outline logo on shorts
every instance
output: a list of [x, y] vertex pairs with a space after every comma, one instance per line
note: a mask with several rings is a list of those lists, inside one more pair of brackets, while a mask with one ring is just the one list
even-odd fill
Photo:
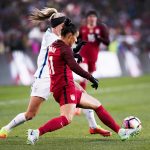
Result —
[[71, 95], [70, 96], [71, 100], [74, 101], [75, 99], [75, 95], [73, 94]]

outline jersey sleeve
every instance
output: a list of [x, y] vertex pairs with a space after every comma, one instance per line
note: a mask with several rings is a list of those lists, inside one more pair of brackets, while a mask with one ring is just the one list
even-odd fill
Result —
[[103, 23], [101, 25], [101, 32], [102, 42], [106, 45], [108, 46], [110, 42], [109, 37], [109, 31], [107, 26]]
[[92, 75], [82, 69], [76, 62], [73, 56], [73, 54], [71, 48], [70, 49], [66, 47], [63, 47], [61, 50], [61, 56], [62, 58], [70, 68], [71, 70], [82, 77], [83, 77], [89, 80], [91, 76]]

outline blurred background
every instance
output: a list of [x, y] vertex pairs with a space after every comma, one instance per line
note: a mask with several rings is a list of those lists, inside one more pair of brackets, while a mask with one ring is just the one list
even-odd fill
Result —
[[28, 16], [35, 7], [40, 9], [44, 7], [54, 7], [61, 11], [66, 13], [72, 20], [75, 24], [79, 26], [83, 23], [85, 19], [85, 15], [88, 10], [95, 9], [99, 15], [99, 19], [108, 25], [109, 29], [110, 36], [111, 42], [108, 48], [101, 46], [101, 51], [98, 58], [97, 65], [97, 71], [93, 73], [96, 78], [109, 77], [113, 77], [128, 76], [137, 77], [146, 74], [150, 73], [150, 28], [150, 10], [149, 12], [150, 0], [81, 0], [79, 1], [73, 0], [72, 1], [66, 0], [1, 0], [0, 2], [0, 85], [8, 85], [12, 84], [17, 85], [30, 85], [33, 80], [33, 75], [36, 69], [36, 61], [40, 48], [42, 37], [49, 24], [43, 23], [38, 26], [33, 26], [28, 19]]

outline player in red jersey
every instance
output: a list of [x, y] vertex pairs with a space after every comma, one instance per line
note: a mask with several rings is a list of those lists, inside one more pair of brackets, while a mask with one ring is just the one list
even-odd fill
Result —
[[[96, 63], [100, 47], [99, 49], [99, 47], [101, 43], [102, 43], [107, 46], [108, 46], [110, 41], [109, 40], [109, 35], [107, 26], [103, 23], [101, 21], [98, 25], [98, 16], [96, 12], [92, 10], [87, 13], [86, 19], [87, 25], [81, 26], [80, 29], [80, 33], [79, 38], [82, 40], [87, 42], [85, 46], [81, 49], [80, 53], [83, 58], [83, 63], [81, 63], [81, 67], [85, 70], [92, 74], [96, 69]], [[80, 84], [85, 90], [86, 88], [86, 79], [83, 79], [82, 77]]]
[[75, 25], [71, 23], [69, 19], [66, 19], [64, 26], [61, 32], [61, 39], [56, 41], [52, 45], [48, 47], [49, 49], [49, 63], [51, 83], [51, 92], [53, 92], [53, 96], [55, 99], [60, 105], [60, 116], [52, 119], [37, 129], [36, 130], [30, 129], [28, 131], [28, 138], [27, 140], [28, 144], [35, 144], [39, 137], [48, 132], [51, 132], [59, 129], [71, 123], [72, 119], [73, 119], [74, 113], [76, 107], [81, 107], [87, 109], [93, 109], [96, 113], [101, 121], [106, 125], [109, 127], [120, 136], [122, 140], [128, 139], [133, 134], [137, 133], [137, 129], [124, 129], [119, 126], [98, 100], [88, 94], [76, 89], [75, 86], [73, 78], [72, 71], [92, 82], [92, 87], [96, 89], [98, 88], [98, 80], [95, 79], [92, 75], [85, 71], [78, 65], [74, 59], [71, 47], [77, 39], [78, 34], [77, 29]]

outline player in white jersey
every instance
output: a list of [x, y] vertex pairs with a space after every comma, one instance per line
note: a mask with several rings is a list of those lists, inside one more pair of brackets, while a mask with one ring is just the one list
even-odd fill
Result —
[[38, 67], [34, 75], [35, 79], [34, 84], [33, 82], [31, 96], [36, 96], [44, 98], [44, 100], [47, 100], [50, 94], [50, 80], [48, 64], [48, 58], [47, 60], [48, 55], [48, 51], [47, 47], [59, 38], [56, 34], [52, 32], [50, 28], [48, 28], [43, 37], [42, 43], [41, 45], [41, 49], [38, 57], [37, 64]]
[[[11, 130], [17, 126], [22, 124], [27, 121], [32, 119], [37, 113], [42, 103], [46, 100], [47, 100], [50, 94], [50, 79], [48, 65], [48, 58], [47, 60], [48, 51], [47, 47], [52, 44], [55, 40], [59, 39], [59, 37], [63, 24], [63, 23], [66, 18], [64, 14], [60, 13], [58, 13], [56, 9], [52, 8], [46, 8], [42, 10], [35, 9], [32, 14], [31, 19], [35, 21], [42, 21], [46, 19], [48, 19], [51, 23], [51, 27], [53, 28], [48, 28], [43, 37], [41, 49], [38, 58], [38, 67], [36, 72], [34, 76], [35, 76], [35, 80], [33, 84], [31, 90], [32, 88], [30, 100], [27, 110], [28, 111], [19, 114], [13, 119], [8, 124], [1, 128], [0, 133], [0, 138], [7, 138], [8, 135]], [[111, 132], [104, 129], [97, 125], [95, 120], [93, 111], [87, 111], [86, 116], [88, 120], [90, 128], [94, 132], [89, 132], [92, 134], [100, 134], [104, 136], [110, 136]], [[78, 84], [75, 85], [79, 86]], [[82, 87], [77, 87], [80, 88]]]

